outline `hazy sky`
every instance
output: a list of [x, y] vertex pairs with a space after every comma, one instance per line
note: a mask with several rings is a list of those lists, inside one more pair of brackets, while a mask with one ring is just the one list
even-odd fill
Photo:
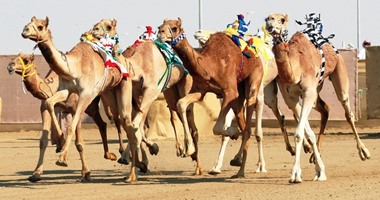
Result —
[[[116, 19], [122, 47], [129, 45], [144, 31], [146, 25], [151, 25], [155, 31], [165, 18], [174, 19], [180, 17], [190, 42], [194, 46], [198, 46], [192, 34], [199, 28], [199, 0], [147, 0], [143, 1], [129, 0], [100, 1], [96, 0], [66, 0], [62, 1], [50, 0], [1, 0], [0, 11], [0, 24], [1, 30], [0, 45], [0, 54], [16, 54], [21, 51], [29, 53], [41, 54], [38, 49], [33, 52], [34, 42], [22, 38], [21, 33], [24, 25], [30, 22], [31, 17], [44, 18], [48, 16], [50, 20], [49, 26], [52, 32], [54, 44], [59, 50], [68, 51], [78, 42], [81, 34], [91, 28], [96, 23], [102, 19]], [[250, 32], [255, 33], [264, 23], [264, 18], [270, 13], [287, 13], [290, 18], [289, 31], [290, 35], [303, 28], [294, 24], [294, 20], [303, 20], [305, 15], [312, 12], [319, 13], [324, 24], [324, 35], [335, 33], [335, 37], [332, 41], [336, 47], [341, 48], [343, 44], [352, 43], [355, 47], [357, 43], [357, 0], [317, 0], [313, 1], [301, 0], [236, 0], [232, 1], [218, 0], [202, 0], [202, 29], [223, 30], [227, 24], [235, 20], [237, 14], [243, 13], [251, 22]], [[380, 45], [380, 21], [380, 0], [360, 0], [360, 44], [365, 39], [369, 39], [373, 45]]]

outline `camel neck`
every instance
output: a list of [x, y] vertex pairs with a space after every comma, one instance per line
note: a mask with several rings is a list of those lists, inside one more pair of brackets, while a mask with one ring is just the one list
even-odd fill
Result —
[[23, 81], [27, 90], [35, 97], [41, 100], [45, 100], [53, 95], [50, 87], [43, 79], [36, 74], [36, 75], [26, 77]]
[[66, 79], [71, 80], [72, 78], [72, 74], [70, 74], [70, 70], [68, 67], [68, 61], [65, 54], [58, 50], [56, 48], [53, 43], [54, 42], [50, 39], [45, 41], [38, 43], [38, 47], [40, 50], [43, 56], [49, 65], [51, 69], [57, 73], [58, 75], [63, 77]]
[[295, 84], [299, 82], [299, 78], [298, 74], [299, 70], [299, 66], [289, 57], [290, 52], [290, 48], [288, 43], [286, 42], [281, 42], [273, 46], [273, 52], [275, 56], [276, 63], [278, 68], [278, 72], [281, 82], [289, 84]]
[[190, 45], [187, 39], [188, 38], [185, 38], [179, 42], [174, 46], [173, 47], [177, 54], [184, 64], [184, 65], [191, 75], [200, 74], [198, 75], [204, 74], [200, 67], [201, 63], [202, 65], [203, 59], [200, 53]]

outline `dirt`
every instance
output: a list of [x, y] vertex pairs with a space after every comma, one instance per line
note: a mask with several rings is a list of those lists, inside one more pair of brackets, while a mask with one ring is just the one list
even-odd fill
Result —
[[[220, 137], [200, 135], [200, 157], [206, 175], [198, 176], [193, 176], [195, 165], [190, 158], [180, 158], [176, 156], [173, 138], [153, 140], [161, 147], [158, 156], [149, 156], [149, 171], [145, 174], [139, 174], [139, 181], [132, 184], [125, 183], [124, 178], [129, 174], [129, 165], [121, 165], [116, 162], [103, 159], [103, 153], [99, 135], [96, 129], [87, 129], [83, 131], [85, 142], [85, 152], [88, 164], [91, 170], [92, 181], [84, 183], [79, 181], [81, 167], [78, 154], [74, 146], [69, 147], [69, 166], [65, 168], [56, 166], [55, 162], [58, 157], [54, 146], [50, 144], [46, 152], [44, 170], [41, 182], [31, 183], [27, 179], [32, 173], [38, 159], [40, 131], [0, 132], [1, 161], [0, 190], [0, 199], [149, 199], [328, 199], [380, 199], [380, 131], [379, 127], [360, 128], [360, 135], [362, 140], [371, 153], [371, 160], [361, 161], [358, 155], [354, 138], [346, 128], [335, 127], [328, 129], [322, 145], [322, 157], [326, 166], [327, 181], [319, 182], [311, 181], [315, 173], [313, 164], [308, 163], [310, 154], [302, 153], [301, 161], [303, 183], [293, 184], [288, 183], [294, 159], [285, 149], [282, 137], [277, 129], [267, 127], [264, 139], [264, 151], [268, 173], [256, 173], [257, 152], [256, 143], [252, 136], [246, 170], [246, 178], [234, 179], [229, 178], [238, 172], [238, 168], [230, 166], [229, 162], [238, 150], [241, 140], [233, 141], [229, 143], [226, 153], [222, 174], [216, 175], [207, 174], [215, 162], [220, 147]], [[113, 128], [109, 128], [109, 134], [110, 148], [114, 153], [118, 152], [117, 137]]]

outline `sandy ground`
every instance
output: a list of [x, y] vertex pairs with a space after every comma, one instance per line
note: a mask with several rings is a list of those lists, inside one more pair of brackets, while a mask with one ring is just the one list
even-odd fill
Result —
[[[219, 137], [201, 135], [200, 140], [201, 160], [206, 173], [202, 176], [192, 176], [195, 164], [190, 158], [182, 158], [176, 157], [173, 138], [155, 140], [160, 147], [160, 153], [156, 156], [149, 156], [150, 161], [148, 173], [139, 175], [139, 182], [131, 184], [124, 183], [123, 178], [128, 175], [129, 167], [116, 162], [103, 159], [102, 147], [100, 143], [100, 137], [96, 129], [87, 129], [83, 131], [86, 145], [85, 150], [93, 181], [86, 183], [79, 182], [81, 168], [78, 154], [74, 146], [70, 146], [69, 157], [69, 166], [65, 168], [54, 165], [57, 158], [54, 146], [50, 145], [47, 150], [44, 168], [43, 180], [37, 183], [30, 183], [27, 179], [31, 174], [37, 162], [40, 132], [36, 131], [4, 132], [0, 133], [0, 156], [1, 164], [0, 187], [0, 199], [150, 199], [346, 199], [380, 199], [380, 128], [360, 128], [361, 138], [371, 152], [371, 159], [363, 162], [359, 158], [354, 137], [338, 127], [337, 129], [328, 129], [322, 148], [322, 156], [325, 163], [328, 180], [323, 182], [317, 182], [311, 181], [314, 175], [314, 166], [308, 163], [309, 155], [302, 154], [303, 184], [292, 184], [288, 183], [294, 159], [285, 149], [282, 138], [277, 129], [265, 129], [264, 148], [268, 173], [256, 174], [257, 149], [252, 137], [246, 171], [246, 178], [240, 179], [229, 178], [238, 172], [238, 168], [230, 166], [229, 162], [237, 151], [241, 140], [230, 142], [226, 154], [222, 174], [216, 176], [207, 174], [215, 162], [220, 143]], [[113, 128], [109, 128], [110, 148], [114, 153], [118, 153], [117, 137]]]

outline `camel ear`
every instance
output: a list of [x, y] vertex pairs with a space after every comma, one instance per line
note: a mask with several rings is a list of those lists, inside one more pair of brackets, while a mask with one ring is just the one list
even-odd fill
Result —
[[182, 21], [180, 17], [178, 17], [178, 27], [181, 27]]
[[288, 14], [285, 14], [284, 18], [286, 23], [287, 21], [288, 23], [288, 17], [289, 19]]
[[31, 19], [31, 23], [32, 22], [36, 20], [36, 17], [34, 15]]
[[31, 61], [34, 61], [34, 53], [33, 53], [32, 54], [31, 53], [29, 57]]
[[168, 21], [168, 18], [165, 18], [163, 22], [164, 23]]
[[45, 22], [46, 20], [46, 28], [49, 24], [49, 19], [46, 15]]
[[117, 20], [115, 19], [113, 19], [112, 24], [115, 28], [117, 24]]

